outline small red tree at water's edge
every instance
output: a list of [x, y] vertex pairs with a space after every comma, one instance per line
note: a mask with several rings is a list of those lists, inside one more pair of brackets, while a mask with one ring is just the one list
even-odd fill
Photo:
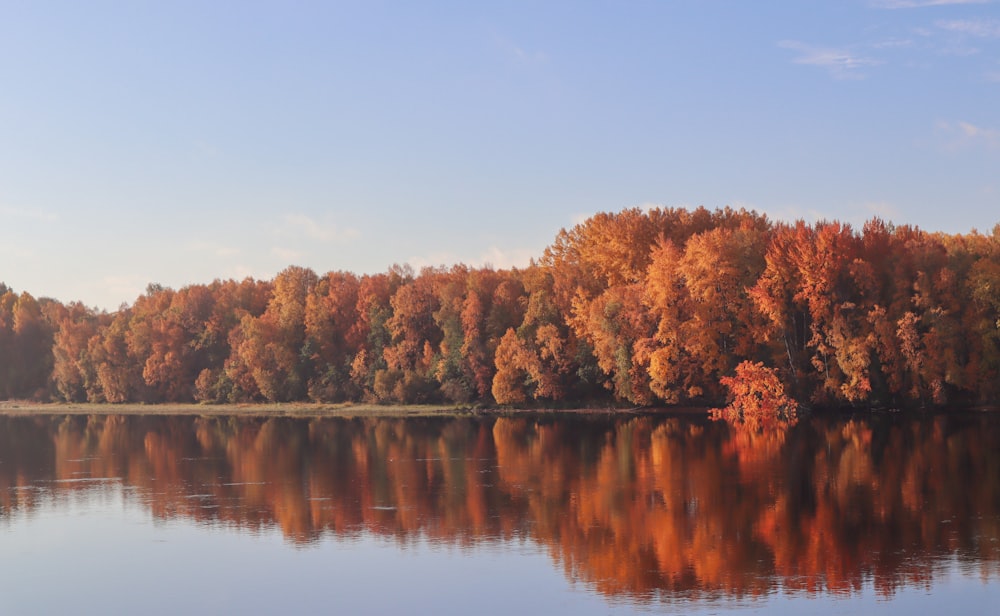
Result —
[[734, 425], [738, 424], [756, 430], [770, 429], [794, 425], [797, 420], [797, 403], [785, 393], [784, 388], [775, 370], [765, 366], [759, 362], [744, 361], [736, 367], [734, 376], [721, 378], [720, 382], [730, 390], [731, 402], [724, 409], [710, 409], [711, 416], [716, 419], [723, 419]]

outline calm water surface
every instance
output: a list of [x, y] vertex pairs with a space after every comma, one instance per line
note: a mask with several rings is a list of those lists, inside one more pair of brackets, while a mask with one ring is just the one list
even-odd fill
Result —
[[863, 613], [985, 613], [1000, 602], [1000, 415], [954, 414], [929, 417], [814, 418], [783, 434], [750, 434], [689, 417], [524, 416], [496, 418], [324, 419], [210, 417], [80, 416], [0, 417], [0, 611], [5, 614], [80, 613], [497, 613]]

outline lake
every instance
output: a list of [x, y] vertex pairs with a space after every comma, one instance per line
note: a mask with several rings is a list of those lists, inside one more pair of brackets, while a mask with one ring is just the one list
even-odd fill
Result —
[[881, 613], [988, 612], [1000, 599], [1000, 416], [985, 412], [913, 416], [886, 415], [808, 418], [787, 432], [754, 435], [694, 416], [577, 414], [440, 418], [261, 418], [226, 416], [0, 416], [0, 611], [6, 614], [412, 613], [483, 614], [538, 613]]

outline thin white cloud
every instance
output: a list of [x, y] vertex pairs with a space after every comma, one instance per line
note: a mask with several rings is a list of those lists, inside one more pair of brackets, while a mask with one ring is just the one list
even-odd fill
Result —
[[549, 59], [546, 53], [539, 51], [530, 51], [506, 38], [498, 35], [493, 36], [496, 45], [503, 53], [520, 63], [525, 64], [534, 64], [546, 62]]
[[284, 216], [278, 231], [287, 235], [300, 236], [324, 242], [334, 242], [351, 240], [360, 236], [360, 231], [349, 227], [343, 227], [327, 222], [319, 222], [308, 216], [301, 214], [290, 214]]
[[824, 68], [836, 79], [859, 79], [864, 77], [861, 68], [878, 65], [880, 61], [860, 55], [847, 49], [837, 48], [817, 47], [798, 41], [787, 40], [777, 43], [780, 47], [798, 52], [793, 63]]
[[996, 146], [1000, 141], [1000, 130], [990, 128], [986, 128], [975, 125], [968, 122], [958, 122], [957, 126], [963, 135], [967, 138], [971, 140], [984, 142], [992, 146]]
[[459, 263], [474, 267], [490, 267], [498, 269], [523, 268], [528, 266], [532, 258], [536, 258], [541, 255], [542, 251], [523, 248], [507, 250], [492, 246], [474, 258], [464, 258], [452, 252], [440, 251], [421, 256], [413, 256], [406, 261], [416, 272], [426, 267], [450, 267]]
[[191, 144], [190, 155], [191, 159], [200, 162], [218, 158], [220, 153], [219, 149], [210, 142], [202, 140], [196, 140]]
[[253, 278], [257, 280], [268, 280], [273, 278], [275, 273], [258, 268], [246, 265], [238, 265], [227, 270], [227, 275], [234, 280], [242, 280], [248, 278]]
[[1000, 37], [1000, 20], [996, 19], [979, 18], [977, 19], [971, 19], [940, 21], [935, 23], [940, 28], [952, 32], [982, 38], [996, 38]]
[[861, 209], [868, 214], [867, 218], [874, 216], [887, 220], [894, 220], [900, 218], [901, 214], [898, 208], [891, 203], [884, 201], [873, 201], [861, 204]]
[[32, 208], [28, 208], [0, 205], [0, 218], [9, 218], [31, 220], [42, 222], [57, 222], [59, 219], [59, 215]]
[[890, 9], [907, 9], [937, 6], [987, 4], [992, 0], [873, 0], [870, 4], [873, 8]]
[[461, 263], [472, 264], [464, 261], [454, 253], [450, 252], [439, 251], [427, 255], [417, 256], [413, 256], [406, 260], [406, 264], [412, 267], [416, 272], [426, 267], [432, 267], [449, 266]]
[[235, 247], [202, 241], [198, 241], [188, 244], [188, 250], [193, 252], [206, 253], [219, 257], [230, 257], [239, 255], [242, 251]]
[[288, 248], [277, 246], [271, 248], [271, 254], [281, 260], [287, 263], [291, 263], [301, 259], [304, 255], [304, 253]]
[[109, 297], [120, 298], [120, 302], [131, 304], [137, 298], [144, 293], [148, 285], [148, 281], [138, 275], [109, 275], [102, 278], [102, 290], [105, 297]]
[[910, 39], [898, 39], [894, 38], [876, 42], [869, 45], [870, 48], [878, 50], [887, 49], [895, 49], [910, 48], [914, 46], [914, 41]]
[[946, 149], [951, 150], [977, 146], [984, 146], [990, 149], [1000, 147], [1000, 129], [980, 126], [966, 121], [959, 121], [955, 122], [940, 122], [937, 127], [940, 133], [946, 137]]
[[733, 201], [732, 208], [741, 209], [754, 210], [767, 216], [770, 220], [791, 223], [802, 220], [810, 223], [826, 219], [832, 219], [832, 217], [818, 210], [810, 208], [806, 208], [796, 205], [789, 205], [763, 208], [741, 201]]
[[529, 52], [517, 46], [513, 46], [512, 51], [518, 59], [523, 62], [541, 62], [547, 60], [547, 55], [542, 52]]
[[480, 256], [479, 263], [483, 266], [491, 266], [499, 269], [524, 268], [530, 264], [531, 259], [540, 256], [541, 252], [522, 248], [510, 250], [504, 250], [492, 245], [487, 251]]
[[32, 249], [10, 243], [11, 242], [2, 242], [0, 245], [0, 255], [11, 257], [17, 259], [31, 259], [36, 257], [36, 253]]
[[940, 55], [956, 57], [970, 57], [982, 53], [981, 49], [953, 41], [941, 47], [938, 52]]
[[745, 202], [737, 201], [732, 204], [734, 208], [743, 208], [765, 214], [770, 220], [791, 223], [801, 220], [811, 224], [821, 221], [837, 221], [848, 224], [858, 229], [862, 228], [865, 223], [875, 217], [891, 221], [900, 219], [902, 215], [898, 208], [889, 201], [869, 201], [841, 204], [831, 211], [825, 211], [814, 208], [795, 205], [789, 205], [767, 208], [756, 207]]

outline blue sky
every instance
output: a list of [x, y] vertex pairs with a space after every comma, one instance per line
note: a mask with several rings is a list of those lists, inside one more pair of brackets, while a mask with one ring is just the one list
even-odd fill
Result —
[[20, 291], [110, 309], [134, 300], [150, 281], [177, 288], [218, 278], [271, 277], [289, 264], [362, 273], [384, 271], [394, 263], [524, 265], [565, 228], [596, 212], [651, 205], [753, 208], [780, 219], [836, 218], [856, 225], [873, 216], [951, 233], [991, 230], [1000, 220], [1000, 2], [931, 0], [568, 2], [139, 2], [0, 2], [0, 280]]

